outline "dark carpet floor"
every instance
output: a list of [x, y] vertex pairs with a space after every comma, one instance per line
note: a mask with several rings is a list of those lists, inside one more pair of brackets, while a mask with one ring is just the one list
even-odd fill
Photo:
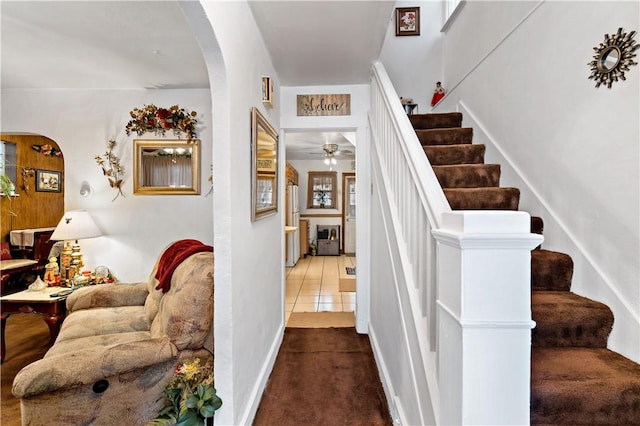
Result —
[[290, 425], [321, 426], [339, 425], [362, 426], [388, 425], [392, 423], [368, 336], [356, 334], [355, 328], [286, 328], [283, 341], [254, 422], [256, 426]]

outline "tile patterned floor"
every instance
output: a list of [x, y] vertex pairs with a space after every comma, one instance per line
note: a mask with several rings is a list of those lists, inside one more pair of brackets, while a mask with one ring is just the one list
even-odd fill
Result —
[[288, 321], [291, 312], [351, 312], [355, 311], [356, 292], [339, 292], [339, 268], [355, 267], [356, 257], [342, 256], [309, 256], [299, 260], [295, 266], [286, 268], [286, 283], [285, 320]]

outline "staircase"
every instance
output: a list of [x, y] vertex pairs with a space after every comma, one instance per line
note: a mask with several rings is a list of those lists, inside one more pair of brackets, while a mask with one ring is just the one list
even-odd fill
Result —
[[[574, 263], [569, 255], [537, 247], [531, 254], [531, 305], [533, 319], [537, 324], [532, 333], [531, 391], [530, 424], [611, 424], [640, 425], [640, 365], [606, 348], [607, 340], [614, 321], [612, 311], [605, 305], [570, 292]], [[433, 113], [408, 116], [448, 200], [452, 210], [518, 210], [520, 193], [518, 188], [500, 187], [500, 165], [484, 163], [485, 145], [472, 144], [473, 129], [462, 127], [462, 113]], [[543, 234], [543, 222], [541, 218], [531, 217], [531, 232]]]

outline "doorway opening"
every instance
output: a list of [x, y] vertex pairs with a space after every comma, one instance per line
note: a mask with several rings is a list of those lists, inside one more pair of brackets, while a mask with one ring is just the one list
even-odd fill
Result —
[[[356, 293], [355, 276], [347, 275], [347, 270], [354, 271], [356, 259], [355, 238], [355, 206], [355, 132], [336, 130], [318, 132], [302, 131], [286, 132], [284, 136], [287, 175], [298, 179], [296, 183], [288, 181], [285, 191], [292, 194], [287, 203], [287, 211], [297, 212], [300, 243], [300, 257], [294, 262], [287, 256], [285, 272], [285, 322], [286, 326], [306, 327], [355, 326]], [[298, 205], [288, 205], [295, 199]], [[286, 237], [287, 244], [292, 237]]]

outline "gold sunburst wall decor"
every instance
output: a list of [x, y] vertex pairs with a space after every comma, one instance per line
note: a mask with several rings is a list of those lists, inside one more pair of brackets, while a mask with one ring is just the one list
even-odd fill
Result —
[[594, 60], [589, 63], [592, 73], [588, 78], [596, 81], [596, 89], [601, 85], [605, 85], [610, 89], [613, 82], [619, 80], [626, 80], [625, 71], [629, 71], [629, 66], [638, 64], [632, 58], [636, 56], [633, 52], [640, 46], [634, 39], [636, 32], [624, 33], [622, 28], [619, 28], [617, 33], [611, 35], [607, 34], [604, 35], [604, 41], [598, 46], [593, 48], [595, 52]]

